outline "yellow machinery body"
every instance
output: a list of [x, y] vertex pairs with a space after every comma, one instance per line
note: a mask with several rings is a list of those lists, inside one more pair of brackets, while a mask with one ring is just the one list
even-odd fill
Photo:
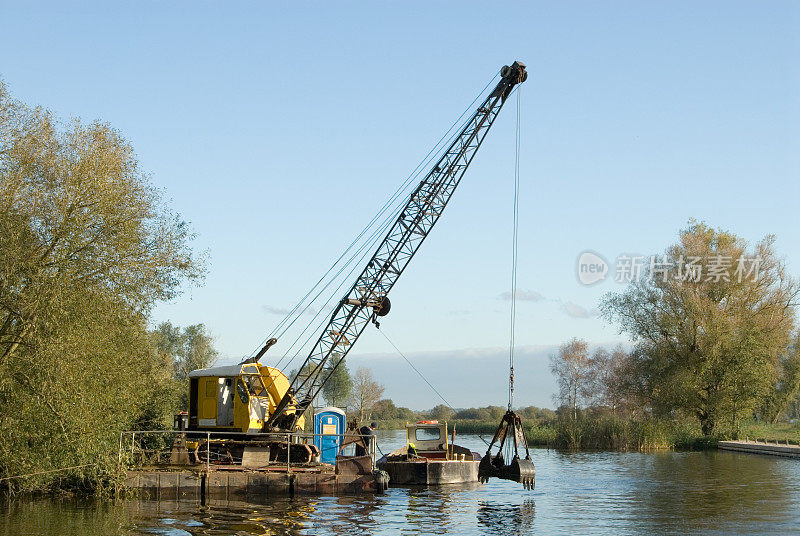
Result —
[[[263, 426], [291, 385], [288, 379], [280, 370], [257, 363], [248, 363], [237, 365], [195, 370], [189, 374], [190, 384], [189, 417], [188, 430], [236, 432], [247, 434], [258, 434], [264, 431]], [[303, 431], [304, 421], [301, 417], [297, 422], [295, 430]]]

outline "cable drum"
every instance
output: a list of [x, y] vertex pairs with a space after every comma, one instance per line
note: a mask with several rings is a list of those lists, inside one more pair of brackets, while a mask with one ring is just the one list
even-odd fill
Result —
[[391, 308], [391, 303], [388, 296], [383, 296], [379, 299], [379, 303], [373, 307], [373, 310], [376, 315], [380, 317], [386, 316], [389, 312]]

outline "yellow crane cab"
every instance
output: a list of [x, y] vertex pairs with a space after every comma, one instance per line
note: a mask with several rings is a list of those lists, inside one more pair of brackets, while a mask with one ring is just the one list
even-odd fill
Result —
[[[254, 434], [262, 432], [264, 423], [272, 413], [291, 385], [288, 379], [280, 370], [257, 363], [245, 363], [236, 365], [214, 367], [192, 371], [189, 375], [190, 384], [189, 401], [188, 430], [199, 431], [221, 431]], [[296, 430], [303, 430], [304, 422], [302, 418], [297, 421]]]

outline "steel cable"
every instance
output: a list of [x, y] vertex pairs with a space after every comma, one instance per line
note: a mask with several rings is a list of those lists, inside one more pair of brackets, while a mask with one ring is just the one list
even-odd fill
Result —
[[[361, 239], [375, 223], [401, 196], [419, 175], [426, 165], [444, 149], [458, 131], [448, 136], [470, 110], [474, 104], [492, 84], [499, 74], [498, 71], [448, 129], [392, 195], [383, 205], [345, 250], [333, 263], [328, 269], [281, 321], [259, 344], [250, 354], [252, 356], [271, 338], [277, 334], [277, 338], [282, 337], [316, 300], [322, 292], [318, 293], [314, 298], [303, 306], [305, 301]], [[348, 261], [345, 266], [358, 256], [358, 250]], [[335, 278], [341, 273], [341, 269], [334, 277]], [[328, 287], [329, 283], [323, 289]]]
[[519, 194], [520, 176], [519, 172], [520, 150], [520, 135], [521, 91], [517, 91], [517, 105], [515, 139], [514, 190], [513, 221], [512, 258], [511, 301], [510, 335], [509, 348], [509, 364], [510, 368], [509, 379], [509, 398], [508, 409], [511, 410], [513, 405], [514, 383], [514, 361], [517, 283], [518, 247], [519, 209]]
[[432, 390], [445, 404], [448, 407], [455, 413], [455, 409], [431, 383], [413, 364], [388, 336], [384, 331], [379, 329], [378, 330], [381, 334], [408, 364], [423, 380]]

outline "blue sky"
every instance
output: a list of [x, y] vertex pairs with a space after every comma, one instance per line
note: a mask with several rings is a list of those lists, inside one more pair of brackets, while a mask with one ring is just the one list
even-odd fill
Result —
[[[610, 280], [588, 288], [579, 284], [574, 270], [578, 254], [588, 248], [611, 260], [621, 253], [661, 253], [692, 217], [735, 232], [751, 242], [774, 232], [777, 248], [796, 277], [800, 260], [800, 233], [796, 208], [800, 195], [800, 4], [789, 2], [652, 2], [448, 3], [442, 2], [281, 4], [177, 2], [80, 3], [0, 2], [0, 75], [16, 97], [67, 116], [108, 121], [132, 142], [144, 167], [198, 234], [196, 245], [211, 255], [206, 284], [155, 310], [154, 320], [207, 324], [225, 361], [247, 355], [282, 317], [271, 312], [291, 307], [338, 255], [500, 67], [518, 58], [528, 65], [529, 77], [522, 89], [519, 287], [531, 298], [519, 303], [518, 345], [529, 348], [529, 377], [518, 379], [518, 402], [549, 405], [550, 389], [545, 350], [576, 335], [599, 345], [625, 339], [593, 313], [602, 294], [623, 288]], [[508, 102], [441, 221], [392, 293], [393, 313], [382, 322], [383, 329], [423, 371], [457, 359], [458, 353], [483, 356], [438, 382], [453, 404], [473, 405], [470, 388], [503, 402], [509, 303], [501, 298], [509, 288], [514, 146], [514, 102]], [[401, 382], [397, 369], [378, 378], [397, 402], [418, 407], [431, 406], [413, 390], [413, 372]], [[369, 329], [353, 351], [355, 362], [367, 364], [389, 358], [393, 350], [380, 335]], [[480, 368], [501, 370], [481, 385]]]

